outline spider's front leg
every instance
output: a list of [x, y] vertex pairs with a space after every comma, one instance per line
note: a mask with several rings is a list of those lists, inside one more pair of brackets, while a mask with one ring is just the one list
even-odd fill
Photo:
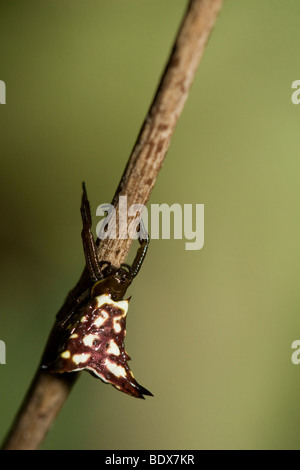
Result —
[[89, 202], [87, 196], [86, 188], [84, 183], [82, 183], [83, 191], [81, 206], [81, 214], [83, 225], [81, 234], [82, 238], [84, 252], [86, 264], [91, 280], [95, 282], [103, 278], [103, 274], [101, 272], [101, 265], [98, 259], [94, 238], [91, 229], [92, 225], [92, 221]]
[[131, 266], [128, 265], [124, 263], [121, 265], [128, 269], [132, 277], [132, 279], [137, 276], [138, 273], [141, 267], [147, 252], [149, 246], [150, 240], [150, 238], [147, 232], [143, 222], [142, 218], [140, 218], [139, 231], [139, 237], [138, 239], [140, 244], [140, 248], [138, 250], [135, 258]]

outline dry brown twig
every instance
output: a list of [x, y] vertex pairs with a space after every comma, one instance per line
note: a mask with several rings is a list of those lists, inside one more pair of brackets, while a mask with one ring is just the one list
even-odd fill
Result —
[[[112, 202], [118, 212], [118, 197], [126, 194], [128, 206], [135, 203], [146, 205], [168, 149], [171, 137], [186, 100], [206, 44], [224, 0], [191, 0], [182, 21], [172, 51], [151, 106], [143, 124]], [[4, 443], [3, 449], [22, 450], [37, 449], [40, 445], [59, 411], [67, 398], [79, 373], [65, 374], [53, 374], [38, 367], [36, 375]], [[61, 326], [59, 320], [68, 316], [75, 306], [87, 299], [89, 282], [85, 269], [79, 281], [69, 294], [58, 315], [44, 352], [43, 359], [55, 354]], [[107, 260], [117, 267], [126, 260], [132, 240], [130, 238], [120, 239], [107, 239], [98, 244], [98, 255], [100, 260]]]

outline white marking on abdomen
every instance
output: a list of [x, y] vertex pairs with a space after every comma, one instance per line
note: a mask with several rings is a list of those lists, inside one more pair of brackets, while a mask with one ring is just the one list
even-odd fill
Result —
[[91, 355], [92, 354], [85, 353], [81, 353], [83, 354], [77, 354], [73, 355], [72, 359], [74, 363], [78, 365], [80, 363], [82, 363], [87, 362], [87, 361]]

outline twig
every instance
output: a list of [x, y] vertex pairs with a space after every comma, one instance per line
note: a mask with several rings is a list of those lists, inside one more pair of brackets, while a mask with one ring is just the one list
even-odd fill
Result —
[[[134, 203], [146, 205], [167, 151], [175, 126], [182, 111], [207, 41], [212, 30], [223, 0], [190, 0], [169, 59], [152, 103], [141, 129], [113, 200], [117, 213], [119, 196], [126, 195], [128, 206]], [[67, 398], [79, 373], [56, 375], [39, 368], [3, 446], [3, 449], [37, 449], [40, 445], [59, 411]], [[78, 305], [88, 301], [90, 282], [85, 269], [79, 281], [69, 294], [59, 313], [45, 349], [41, 364], [54, 359], [63, 324]], [[130, 237], [123, 238], [119, 232], [119, 238], [98, 241], [98, 254], [100, 260], [107, 260], [117, 267], [126, 260], [132, 241]]]

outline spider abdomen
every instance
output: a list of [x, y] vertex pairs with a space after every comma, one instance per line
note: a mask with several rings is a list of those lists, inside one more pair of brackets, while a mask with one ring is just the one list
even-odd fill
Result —
[[72, 372], [86, 370], [103, 381], [111, 384], [119, 390], [138, 398], [144, 398], [143, 395], [152, 395], [149, 391], [137, 383], [127, 363], [130, 358], [126, 352], [124, 343], [126, 332], [126, 322], [129, 300], [113, 301], [109, 295], [103, 294], [93, 298], [89, 304], [83, 309], [73, 323], [68, 324], [68, 337], [61, 347], [53, 368], [55, 372]]

